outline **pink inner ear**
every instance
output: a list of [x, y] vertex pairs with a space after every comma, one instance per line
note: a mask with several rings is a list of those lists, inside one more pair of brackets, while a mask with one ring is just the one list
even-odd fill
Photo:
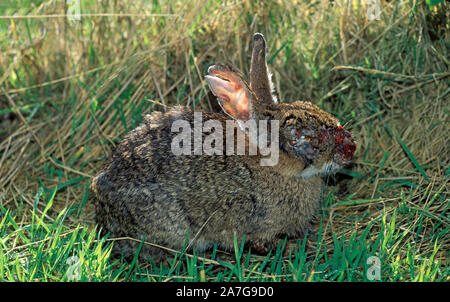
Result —
[[212, 92], [217, 97], [220, 104], [225, 112], [235, 119], [243, 120], [245, 121], [250, 119], [250, 102], [251, 94], [246, 85], [237, 74], [224, 67], [214, 65], [209, 68], [209, 73], [211, 74], [205, 77]]

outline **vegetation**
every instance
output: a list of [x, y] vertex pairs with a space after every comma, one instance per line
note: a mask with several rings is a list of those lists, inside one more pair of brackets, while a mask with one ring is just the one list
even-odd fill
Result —
[[[184, 1], [80, 1], [80, 19], [75, 14], [77, 1], [20, 0], [0, 5], [0, 280], [11, 281], [317, 281], [449, 281], [449, 206], [448, 197], [450, 170], [449, 145], [449, 2], [413, 0], [381, 1], [378, 11], [364, 1], [336, 1], [322, 0], [300, 1], [224, 1], [206, 0]], [[139, 125], [144, 114], [178, 104], [210, 110], [204, 78], [209, 64], [226, 63], [248, 74], [252, 34], [262, 32], [268, 41], [269, 61], [279, 99], [284, 101], [309, 100], [333, 114], [355, 134], [358, 147], [353, 165], [329, 179], [315, 228], [317, 233], [303, 238], [281, 242], [279, 248], [266, 256], [255, 255], [240, 242], [235, 242], [235, 251], [227, 252], [216, 249], [200, 255], [183, 253], [163, 265], [148, 264], [111, 257], [111, 248], [116, 238], [100, 237], [87, 187], [112, 148], [130, 130]]]

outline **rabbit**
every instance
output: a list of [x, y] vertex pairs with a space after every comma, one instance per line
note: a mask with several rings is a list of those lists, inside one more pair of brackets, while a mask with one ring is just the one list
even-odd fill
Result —
[[[223, 112], [201, 112], [177, 105], [166, 112], [155, 112], [146, 116], [140, 126], [128, 133], [106, 161], [103, 168], [92, 181], [90, 189], [95, 199], [96, 221], [104, 233], [127, 239], [114, 241], [113, 251], [126, 257], [132, 257], [140, 247], [139, 259], [145, 261], [152, 259], [157, 262], [165, 260], [174, 251], [179, 251], [186, 247], [201, 252], [215, 245], [226, 250], [233, 250], [235, 237], [240, 243], [243, 238], [256, 251], [269, 251], [281, 235], [298, 236], [307, 230], [315, 212], [318, 208], [323, 184], [322, 176], [333, 173], [350, 162], [356, 149], [356, 144], [351, 133], [343, 128], [336, 118], [309, 102], [277, 103], [266, 62], [266, 44], [262, 34], [254, 34], [250, 72], [250, 84], [246, 83], [239, 73], [226, 66], [214, 65], [209, 68], [205, 79]], [[173, 125], [179, 122], [183, 125], [192, 126], [187, 131], [188, 137], [183, 143], [183, 147], [189, 147], [193, 135], [204, 139], [213, 132], [195, 130], [196, 117], [201, 116], [204, 126], [209, 121], [214, 121], [219, 134], [227, 135], [226, 123], [235, 121], [237, 126], [229, 131], [237, 141], [238, 131], [244, 138], [246, 148], [257, 145], [255, 154], [198, 153], [174, 154], [174, 141], [180, 134]], [[277, 161], [263, 165], [261, 161], [269, 156], [260, 152], [261, 145], [245, 126], [249, 122], [267, 121], [271, 122], [265, 137], [267, 143], [276, 143]], [[215, 147], [221, 147], [217, 141]]]

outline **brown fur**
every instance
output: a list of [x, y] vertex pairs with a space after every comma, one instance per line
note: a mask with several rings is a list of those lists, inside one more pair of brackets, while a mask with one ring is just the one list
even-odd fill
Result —
[[[129, 133], [117, 147], [105, 164], [101, 172], [94, 178], [90, 187], [96, 200], [96, 218], [104, 232], [110, 232], [112, 237], [129, 237], [150, 242], [176, 250], [182, 250], [188, 233], [190, 247], [203, 250], [215, 244], [226, 249], [232, 249], [234, 235], [240, 243], [244, 235], [248, 242], [269, 244], [281, 234], [293, 236], [303, 233], [308, 227], [314, 212], [318, 208], [322, 184], [320, 175], [303, 178], [298, 176], [308, 165], [331, 161], [335, 152], [333, 144], [309, 161], [300, 156], [294, 156], [281, 150], [278, 165], [265, 167], [260, 165], [261, 155], [174, 155], [171, 151], [171, 142], [176, 133], [171, 132], [172, 123], [177, 120], [187, 120], [191, 126], [194, 122], [194, 112], [188, 108], [177, 106], [165, 113], [155, 112], [145, 117], [142, 125]], [[300, 121], [303, 126], [318, 132], [321, 127], [338, 127], [337, 120], [311, 103], [297, 102], [290, 104], [262, 103], [247, 86], [243, 85], [250, 97], [248, 106], [253, 106], [257, 119], [276, 119], [280, 121], [280, 145], [286, 143], [286, 138], [281, 133], [284, 127], [291, 127], [292, 120]], [[115, 251], [127, 256], [133, 255], [139, 245], [138, 241], [120, 240], [114, 244]], [[144, 244], [140, 254], [141, 260], [149, 256], [158, 261], [166, 256], [165, 250]], [[229, 116], [222, 113], [203, 112], [203, 122], [211, 119], [220, 121], [224, 125]]]

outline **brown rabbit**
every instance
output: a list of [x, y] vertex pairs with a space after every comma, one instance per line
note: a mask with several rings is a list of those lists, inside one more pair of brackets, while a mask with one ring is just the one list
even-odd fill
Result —
[[[114, 250], [126, 256], [133, 256], [142, 240], [175, 250], [182, 250], [188, 237], [188, 246], [197, 250], [204, 250], [216, 244], [225, 249], [232, 249], [235, 235], [239, 243], [243, 236], [254, 247], [271, 247], [278, 236], [283, 234], [290, 236], [302, 234], [308, 227], [314, 212], [318, 207], [322, 184], [322, 175], [332, 173], [350, 161], [356, 148], [355, 143], [350, 133], [344, 129], [334, 117], [308, 102], [277, 103], [272, 93], [272, 86], [265, 58], [265, 42], [262, 34], [254, 34], [249, 87], [237, 72], [222, 66], [211, 66], [205, 79], [225, 113], [195, 112], [188, 108], [178, 106], [165, 113], [155, 112], [146, 116], [142, 125], [130, 132], [116, 148], [102, 170], [92, 181], [91, 188], [96, 199], [96, 218], [99, 226], [113, 237], [130, 237], [138, 240], [117, 240], [114, 245]], [[255, 154], [246, 151], [244, 155], [232, 154], [221, 150], [224, 140], [210, 140], [213, 152], [204, 152], [196, 146], [195, 138], [206, 141], [213, 131], [225, 137], [230, 136], [237, 145], [240, 134], [247, 149], [257, 146]], [[151, 245], [143, 244], [139, 257], [144, 260], [148, 256], [159, 262], [167, 255], [165, 250]], [[270, 122], [267, 134], [259, 134], [263, 130], [252, 131], [249, 125], [262, 121]], [[271, 150], [271, 154], [262, 154], [265, 139], [267, 144], [276, 144], [276, 148]], [[227, 122], [236, 121], [238, 130], [226, 127]], [[262, 163], [275, 152], [275, 161]], [[184, 140], [180, 138], [180, 128], [184, 131]], [[198, 128], [199, 116], [204, 127]], [[178, 152], [174, 146], [182, 148], [182, 152]], [[206, 127], [207, 123], [215, 127]]]

